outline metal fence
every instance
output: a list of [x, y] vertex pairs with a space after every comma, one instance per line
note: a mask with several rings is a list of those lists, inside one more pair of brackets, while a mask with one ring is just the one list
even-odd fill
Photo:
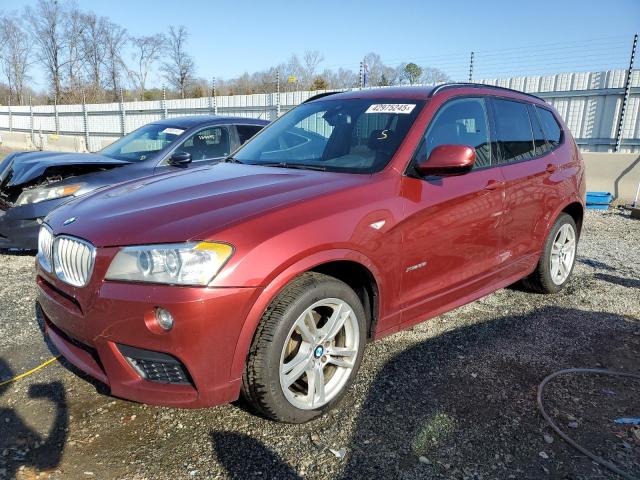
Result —
[[[211, 114], [258, 118], [272, 120], [320, 91], [297, 91], [293, 92], [208, 97], [189, 99], [100, 104], [21, 106], [0, 106], [0, 130], [27, 133], [34, 145], [46, 149], [48, 141], [60, 135], [81, 137], [89, 151], [99, 150], [117, 138], [147, 123], [160, 119], [186, 115]], [[553, 105], [564, 119], [583, 151], [614, 151], [619, 136], [619, 152], [640, 152], [640, 70], [632, 70], [627, 80], [627, 69], [593, 72], [563, 73], [540, 76], [525, 76], [479, 80], [478, 83], [502, 86], [538, 95]], [[625, 105], [625, 86], [627, 92]]]

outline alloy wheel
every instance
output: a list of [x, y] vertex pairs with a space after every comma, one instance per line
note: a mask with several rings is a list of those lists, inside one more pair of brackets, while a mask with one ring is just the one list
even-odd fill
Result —
[[550, 257], [551, 265], [551, 278], [555, 285], [562, 285], [567, 279], [571, 271], [575, 257], [576, 247], [576, 236], [575, 231], [570, 224], [566, 223], [559, 228], [553, 243]]
[[325, 405], [338, 395], [347, 383], [355, 366], [359, 350], [360, 332], [356, 315], [347, 302], [336, 298], [327, 298], [312, 304], [297, 318], [289, 332], [281, 354], [279, 370], [281, 388], [286, 398], [293, 406], [305, 410], [317, 409]]

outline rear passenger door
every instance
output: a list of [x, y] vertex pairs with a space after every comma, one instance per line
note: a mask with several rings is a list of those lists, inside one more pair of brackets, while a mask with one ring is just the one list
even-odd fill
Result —
[[496, 132], [501, 169], [505, 180], [504, 251], [504, 259], [512, 264], [516, 271], [521, 264], [513, 261], [521, 261], [526, 264], [536, 259], [531, 255], [538, 252], [541, 243], [540, 235], [544, 232], [545, 216], [548, 210], [546, 206], [555, 192], [551, 176], [557, 167], [550, 145], [543, 132], [534, 106], [528, 103], [502, 98], [493, 98], [491, 102]]

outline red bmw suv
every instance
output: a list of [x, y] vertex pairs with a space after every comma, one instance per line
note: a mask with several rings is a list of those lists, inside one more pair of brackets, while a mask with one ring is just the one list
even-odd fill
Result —
[[584, 166], [574, 140], [554, 110], [538, 97], [502, 88], [473, 84], [447, 84], [432, 88], [389, 88], [315, 96], [284, 115], [221, 163], [133, 181], [83, 196], [51, 212], [41, 228], [37, 261], [38, 309], [51, 340], [71, 363], [109, 386], [114, 396], [147, 403], [179, 407], [204, 407], [234, 400], [242, 393], [262, 415], [284, 422], [308, 422], [337, 403], [354, 380], [367, 342], [406, 328], [520, 280], [534, 292], [555, 293], [567, 283], [573, 268], [583, 217], [585, 190]]

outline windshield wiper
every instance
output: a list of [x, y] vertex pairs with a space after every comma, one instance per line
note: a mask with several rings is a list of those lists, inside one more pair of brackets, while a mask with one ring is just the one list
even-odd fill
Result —
[[257, 163], [254, 165], [269, 167], [283, 168], [298, 169], [312, 170], [319, 171], [326, 171], [326, 167], [317, 165], [305, 164], [298, 163], [276, 162], [271, 163]]
[[225, 163], [234, 163], [243, 164], [245, 163], [241, 161], [232, 156], [228, 156], [222, 161]]

